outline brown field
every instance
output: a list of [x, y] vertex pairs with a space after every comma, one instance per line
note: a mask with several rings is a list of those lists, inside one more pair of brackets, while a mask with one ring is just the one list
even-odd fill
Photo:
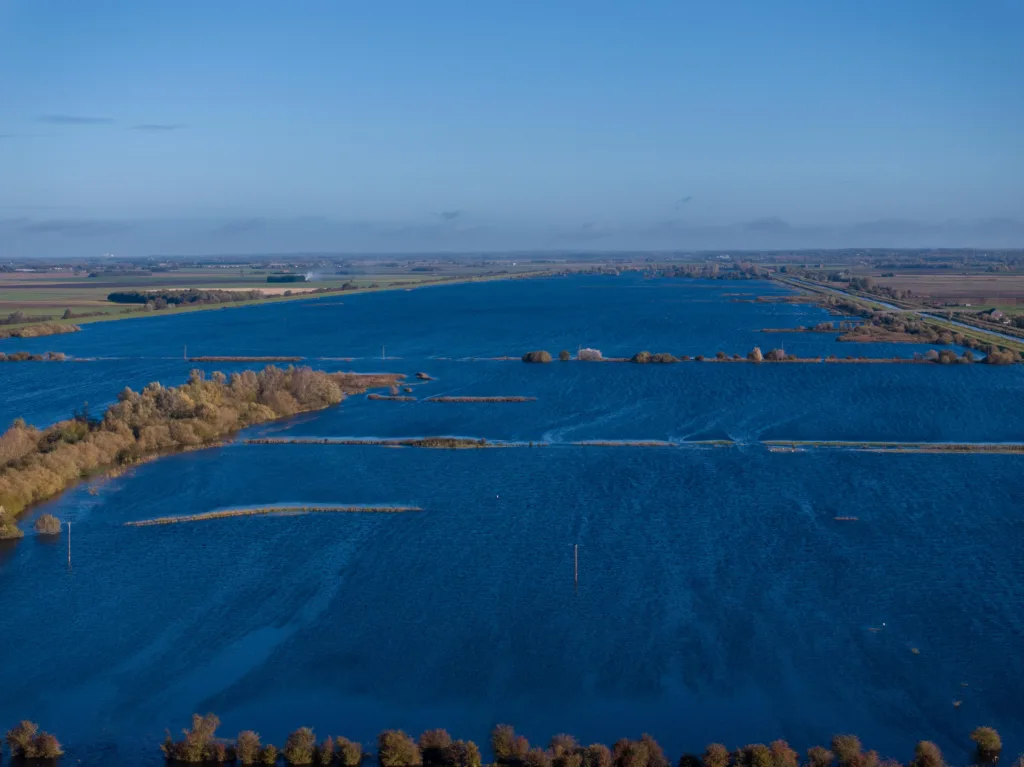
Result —
[[939, 302], [970, 303], [976, 305], [1024, 306], [1024, 274], [897, 274], [893, 277], [873, 277], [876, 283], [901, 290], [909, 290], [916, 295], [923, 296]]

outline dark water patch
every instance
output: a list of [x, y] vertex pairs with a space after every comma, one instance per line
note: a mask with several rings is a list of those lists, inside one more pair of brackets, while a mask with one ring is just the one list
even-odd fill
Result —
[[[75, 565], [69, 574], [62, 549], [26, 544], [0, 567], [0, 593], [34, 595], [5, 602], [8, 644], [22, 649], [0, 668], [0, 719], [14, 721], [28, 713], [87, 750], [95, 732], [156, 734], [197, 710], [217, 710], [228, 733], [253, 726], [275, 743], [301, 723], [368, 741], [386, 726], [418, 731], [440, 724], [482, 742], [494, 721], [511, 721], [538, 741], [565, 729], [590, 742], [648, 730], [674, 755], [718, 739], [732, 744], [783, 736], [800, 749], [840, 731], [855, 731], [872, 747], [901, 756], [922, 733], [935, 738], [953, 760], [965, 761], [964, 732], [981, 720], [999, 729], [1007, 743], [1024, 741], [1024, 716], [1016, 695], [1024, 681], [1022, 599], [1021, 473], [1014, 456], [933, 456], [824, 452], [778, 456], [763, 450], [689, 451], [682, 450], [400, 451], [353, 448], [342, 454], [299, 445], [185, 454], [141, 467], [115, 494], [91, 497], [77, 490], [48, 509], [75, 522]], [[122, 521], [220, 506], [288, 503], [295, 490], [279, 479], [301, 472], [305, 502], [330, 504], [342, 486], [352, 503], [418, 505], [421, 514], [262, 518], [259, 525], [181, 525], [174, 530], [121, 528]], [[125, 749], [113, 766], [158, 763], [158, 753]], [[580, 591], [573, 589], [572, 544], [580, 544]], [[60, 643], [32, 641], [53, 629], [53, 615], [60, 615]], [[963, 492], [964, 480], [985, 491], [983, 499]]]

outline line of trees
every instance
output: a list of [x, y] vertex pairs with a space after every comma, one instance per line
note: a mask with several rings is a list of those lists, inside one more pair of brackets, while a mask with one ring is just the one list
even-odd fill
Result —
[[356, 374], [330, 374], [303, 367], [280, 368], [269, 366], [259, 372], [247, 371], [231, 374], [230, 378], [216, 371], [208, 380], [202, 371], [194, 370], [185, 384], [174, 388], [151, 382], [139, 393], [126, 388], [100, 418], [91, 417], [87, 409], [42, 431], [18, 419], [0, 438], [0, 506], [7, 510], [0, 518], [0, 534], [29, 505], [53, 497], [83, 477], [101, 470], [134, 464], [160, 453], [186, 450], [216, 443], [242, 428], [307, 411], [322, 409], [340, 402], [346, 394], [395, 382], [396, 376], [363, 376]]
[[[178, 741], [168, 733], [160, 748], [169, 761], [188, 764], [208, 764], [277, 765], [280, 759], [290, 766], [316, 765], [344, 767], [360, 767], [369, 757], [358, 742], [331, 736], [319, 740], [311, 727], [301, 727], [290, 734], [282, 748], [263, 743], [258, 733], [250, 730], [240, 732], [233, 741], [217, 737], [220, 719], [213, 713], [204, 716], [193, 714], [191, 727], [183, 729]], [[490, 743], [495, 765], [502, 767], [673, 767], [660, 745], [646, 733], [638, 739], [619, 739], [611, 748], [599, 743], [583, 746], [571, 735], [559, 734], [551, 738], [546, 748], [534, 747], [510, 725], [499, 724], [491, 732]], [[783, 739], [767, 744], [750, 744], [731, 750], [721, 743], [712, 743], [701, 753], [682, 754], [677, 763], [678, 767], [905, 767], [901, 762], [880, 757], [876, 751], [865, 751], [858, 737], [851, 735], [836, 735], [827, 747], [813, 746], [803, 758]], [[376, 760], [379, 767], [483, 767], [480, 749], [473, 741], [455, 740], [443, 728], [425, 731], [417, 740], [400, 730], [387, 730], [378, 735]], [[14, 758], [54, 759], [64, 752], [54, 735], [40, 731], [36, 724], [25, 720], [7, 733], [6, 742]], [[975, 746], [975, 765], [997, 765], [1003, 748], [999, 734], [992, 727], [978, 727], [969, 735]], [[931, 741], [920, 741], [906, 767], [947, 767], [941, 750]], [[1014, 763], [1014, 767], [1024, 767], [1024, 754]]]
[[227, 290], [190, 288], [181, 290], [127, 291], [116, 291], [108, 294], [107, 300], [114, 303], [152, 305], [154, 309], [161, 309], [170, 306], [186, 306], [190, 305], [231, 303], [262, 299], [266, 296], [259, 290]]

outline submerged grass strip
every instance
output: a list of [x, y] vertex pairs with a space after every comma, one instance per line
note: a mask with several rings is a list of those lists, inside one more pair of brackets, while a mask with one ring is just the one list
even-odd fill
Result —
[[870, 452], [909, 453], [932, 453], [939, 454], [962, 453], [1001, 454], [1024, 454], [1024, 443], [952, 443], [855, 441], [770, 440], [762, 443], [774, 452], [794, 452], [812, 449], [825, 449]]
[[469, 449], [557, 447], [683, 448], [697, 446], [732, 446], [736, 444], [730, 440], [701, 440], [672, 442], [660, 440], [595, 440], [561, 443], [554, 443], [542, 441], [492, 441], [482, 438], [448, 437], [370, 438], [342, 437], [263, 437], [243, 440], [245, 445], [316, 445], [405, 447], [443, 449]]
[[529, 402], [536, 401], [538, 397], [526, 396], [434, 396], [423, 400], [427, 402], [452, 403], [490, 403], [513, 402]]
[[188, 361], [193, 362], [299, 362], [306, 358], [299, 356], [195, 356], [193, 357], [188, 357]]
[[197, 514], [162, 517], [146, 520], [124, 522], [125, 527], [139, 527], [174, 524], [238, 517], [278, 514], [337, 513], [398, 513], [423, 511], [421, 507], [407, 506], [338, 506], [327, 505], [319, 506], [259, 507], [206, 512]]

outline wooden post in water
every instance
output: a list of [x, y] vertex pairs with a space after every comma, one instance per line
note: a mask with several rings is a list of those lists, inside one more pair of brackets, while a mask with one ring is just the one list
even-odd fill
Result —
[[574, 544], [574, 584], [578, 589], [578, 544]]

